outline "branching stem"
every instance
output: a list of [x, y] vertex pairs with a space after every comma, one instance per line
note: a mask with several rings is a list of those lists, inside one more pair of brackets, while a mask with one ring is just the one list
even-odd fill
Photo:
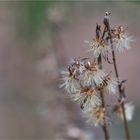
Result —
[[[112, 52], [112, 56], [114, 68], [115, 74], [117, 79], [118, 78], [119, 80], [119, 76], [117, 66], [115, 54], [115, 52], [113, 48], [113, 42], [111, 32], [109, 21], [108, 20], [107, 29], [109, 34], [111, 46]], [[123, 117], [124, 122], [124, 126], [127, 140], [130, 140], [131, 139], [129, 130], [128, 123], [126, 117], [125, 109], [124, 104], [124, 103], [123, 101], [121, 105]], [[121, 89], [121, 85], [118, 85], [119, 93], [120, 100], [122, 100], [123, 96], [122, 90]]]

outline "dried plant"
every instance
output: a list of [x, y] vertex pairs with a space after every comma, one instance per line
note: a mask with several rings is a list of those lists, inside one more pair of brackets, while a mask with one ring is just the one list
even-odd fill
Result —
[[[103, 22], [103, 27], [97, 23], [96, 28], [96, 37], [91, 41], [85, 41], [90, 48], [88, 52], [92, 54], [94, 58], [94, 60], [87, 58], [81, 58], [75, 59], [71, 62], [66, 70], [62, 71], [62, 80], [63, 82], [60, 87], [63, 87], [73, 100], [79, 104], [81, 108], [84, 115], [90, 123], [103, 128], [104, 135], [106, 140], [110, 139], [109, 131], [109, 127], [112, 122], [111, 120], [116, 116], [120, 118], [123, 122], [127, 140], [130, 140], [130, 134], [128, 126], [128, 121], [132, 120], [134, 109], [134, 104], [126, 102], [126, 95], [125, 84], [126, 80], [120, 80], [118, 72], [117, 64], [115, 55], [115, 51], [122, 52], [130, 48], [130, 44], [133, 40], [126, 32], [126, 28], [119, 26], [111, 27], [110, 22], [110, 13], [106, 11]], [[103, 59], [105, 64], [108, 63], [114, 66], [115, 77], [112, 77], [110, 72], [106, 74], [103, 69]], [[112, 105], [112, 102], [105, 100], [109, 96], [113, 96], [115, 100]], [[110, 61], [109, 56], [113, 57], [112, 58], [112, 62]]]

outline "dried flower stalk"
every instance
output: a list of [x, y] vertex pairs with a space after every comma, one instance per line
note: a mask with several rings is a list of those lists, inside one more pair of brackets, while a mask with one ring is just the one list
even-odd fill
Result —
[[[66, 70], [62, 72], [62, 78], [63, 82], [61, 85], [68, 93], [73, 100], [77, 102], [80, 106], [84, 115], [90, 123], [103, 128], [104, 135], [106, 140], [110, 140], [109, 129], [109, 125], [111, 124], [111, 120], [115, 115], [122, 119], [124, 123], [126, 135], [127, 140], [130, 140], [130, 133], [128, 127], [128, 121], [132, 119], [134, 110], [134, 106], [130, 103], [125, 103], [125, 89], [123, 86], [126, 80], [120, 81], [119, 78], [116, 60], [115, 55], [115, 51], [122, 52], [125, 50], [130, 48], [130, 43], [132, 40], [126, 33], [124, 27], [120, 26], [112, 28], [110, 27], [109, 18], [110, 13], [106, 12], [104, 19], [104, 27], [103, 32], [100, 25], [96, 24], [96, 38], [91, 41], [86, 41], [86, 42], [90, 48], [89, 52], [93, 54], [94, 60], [92, 61], [88, 58], [81, 58], [75, 59], [71, 62]], [[102, 65], [102, 57], [107, 62], [114, 65], [114, 69], [116, 78], [111, 78], [111, 73], [105, 74]], [[109, 103], [106, 103], [106, 96], [110, 96], [110, 95], [115, 97], [116, 101], [113, 105]], [[110, 62], [108, 55], [111, 53], [112, 55], [113, 62]]]
[[[112, 36], [111, 31], [109, 20], [109, 13], [107, 12], [105, 17], [104, 19], [104, 23], [106, 27], [109, 34], [110, 42], [111, 43], [112, 55], [113, 62], [115, 74], [117, 79], [119, 79], [119, 76], [117, 66], [116, 60], [115, 53], [113, 46], [113, 40]], [[124, 122], [125, 131], [127, 140], [130, 140], [131, 139], [129, 129], [127, 120], [124, 106], [124, 102], [122, 102], [121, 105], [122, 110], [122, 114]], [[120, 100], [118, 101], [122, 101], [123, 98], [125, 93], [124, 92], [123, 90], [122, 92], [121, 84], [118, 85]], [[123, 35], [124, 30], [122, 26], [120, 26], [119, 28], [118, 35], [119, 40], [121, 36], [122, 33]], [[129, 48], [129, 46], [125, 46], [125, 48]], [[122, 49], [118, 51], [124, 50]]]

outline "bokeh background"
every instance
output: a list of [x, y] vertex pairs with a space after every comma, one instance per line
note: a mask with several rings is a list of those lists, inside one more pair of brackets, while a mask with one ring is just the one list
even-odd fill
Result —
[[[101, 25], [105, 11], [111, 11], [112, 15], [111, 16], [112, 25], [122, 25], [128, 27], [128, 31], [135, 39], [132, 45], [132, 49], [122, 54], [117, 54], [117, 60], [120, 76], [123, 79], [128, 79], [127, 83], [128, 101], [132, 101], [136, 107], [133, 120], [129, 123], [131, 134], [133, 139], [140, 139], [140, 110], [139, 112], [140, 104], [140, 45], [139, 47], [140, 41], [140, 13], [140, 1], [104, 1], [79, 1], [73, 0], [55, 1], [51, 0], [41, 1], [14, 1], [0, 1], [0, 139], [34, 139], [85, 140], [102, 139], [103, 137], [101, 128], [95, 128], [88, 125], [83, 117], [78, 105], [73, 102], [62, 89], [59, 89], [60, 79], [60, 72], [69, 62], [71, 58], [88, 56], [87, 51], [88, 47], [84, 45], [84, 40], [89, 40], [93, 38], [95, 34], [95, 26], [97, 21]], [[117, 121], [113, 121], [114, 125], [110, 127], [112, 139], [124, 139], [123, 125]]]

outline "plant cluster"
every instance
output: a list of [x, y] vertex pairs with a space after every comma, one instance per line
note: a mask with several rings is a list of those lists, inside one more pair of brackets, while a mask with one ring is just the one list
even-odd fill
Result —
[[[101, 126], [105, 135], [106, 140], [110, 138], [109, 134], [109, 130], [108, 128], [115, 116], [119, 117], [124, 123], [124, 126], [126, 134], [126, 138], [129, 140], [130, 138], [130, 134], [128, 126], [128, 121], [132, 120], [134, 110], [134, 106], [131, 102], [127, 103], [126, 100], [126, 91], [125, 86], [126, 80], [120, 80], [118, 72], [117, 64], [116, 60], [115, 51], [121, 53], [130, 48], [130, 43], [133, 41], [126, 31], [128, 29], [120, 25], [120, 26], [111, 27], [110, 22], [110, 13], [106, 11], [103, 21], [103, 27], [97, 23], [96, 26], [96, 37], [91, 41], [85, 41], [86, 44], [88, 44], [89, 48], [88, 52], [91, 53], [94, 58], [94, 61], [89, 58], [80, 58], [74, 59], [69, 65], [67, 69], [62, 71], [62, 79], [63, 83], [61, 85], [74, 101], [78, 103], [84, 115], [87, 119], [90, 124], [94, 124], [96, 126]], [[115, 77], [112, 77], [112, 72], [105, 73], [102, 64], [103, 62], [108, 63], [114, 66]], [[107, 96], [113, 96], [115, 99], [114, 103], [106, 100]], [[109, 56], [113, 59], [110, 61]]]

